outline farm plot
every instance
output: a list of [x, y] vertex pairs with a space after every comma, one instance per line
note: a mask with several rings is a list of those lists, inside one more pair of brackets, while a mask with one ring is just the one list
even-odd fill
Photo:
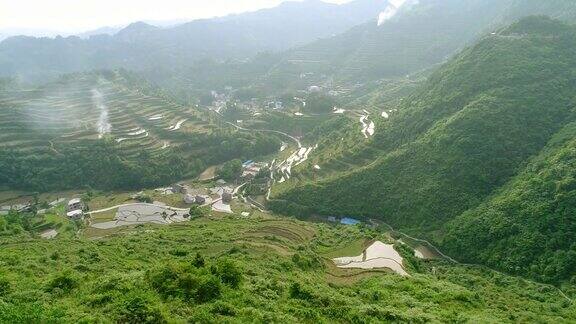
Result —
[[111, 138], [129, 155], [147, 151], [153, 155], [162, 154], [166, 149], [178, 146], [184, 140], [177, 133], [196, 132], [205, 132], [208, 123], [198, 111], [174, 103], [164, 98], [150, 96], [125, 86], [122, 77], [118, 75], [110, 78], [87, 74], [52, 83], [37, 89], [9, 90], [0, 92], [0, 149], [6, 148], [37, 153], [57, 153], [58, 145], [73, 144], [77, 142]]
[[110, 229], [125, 226], [150, 223], [162, 225], [181, 222], [188, 220], [188, 213], [184, 210], [149, 204], [141, 204], [131, 204], [119, 207], [116, 213], [114, 220], [106, 222], [97, 223], [90, 225], [94, 228], [101, 229]]
[[349, 257], [342, 257], [333, 259], [334, 263], [340, 268], [372, 269], [383, 268], [388, 268], [402, 276], [408, 276], [408, 274], [405, 270], [403, 264], [403, 259], [397, 251], [395, 250], [393, 245], [384, 243], [377, 241], [364, 250], [364, 251], [361, 255]]

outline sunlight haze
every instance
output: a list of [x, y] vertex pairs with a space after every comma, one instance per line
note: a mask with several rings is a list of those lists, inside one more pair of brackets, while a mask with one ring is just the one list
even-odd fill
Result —
[[[146, 0], [126, 0], [122, 1], [104, 0], [53, 0], [49, 1], [41, 0], [0, 0], [0, 31], [8, 29], [43, 30], [66, 33], [77, 33], [105, 26], [118, 26], [141, 20], [154, 21], [189, 20], [221, 16], [272, 7], [286, 1], [282, 0], [166, 0], [161, 2]], [[346, 0], [328, 0], [324, 2], [341, 3], [348, 2]]]

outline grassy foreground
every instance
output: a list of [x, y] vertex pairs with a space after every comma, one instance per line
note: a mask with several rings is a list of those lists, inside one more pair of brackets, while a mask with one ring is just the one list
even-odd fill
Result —
[[576, 309], [553, 289], [483, 270], [473, 270], [436, 261], [417, 261], [409, 249], [400, 245], [410, 277], [403, 277], [384, 271], [341, 270], [333, 266], [329, 257], [359, 254], [364, 244], [373, 239], [390, 240], [387, 236], [366, 228], [333, 226], [262, 216], [258, 219], [244, 219], [210, 216], [183, 224], [167, 226], [140, 226], [124, 229], [111, 236], [95, 239], [62, 237], [54, 240], [29, 239], [5, 240], [0, 249], [0, 322], [166, 323], [199, 322], [525, 322], [568, 322], [576, 320]]

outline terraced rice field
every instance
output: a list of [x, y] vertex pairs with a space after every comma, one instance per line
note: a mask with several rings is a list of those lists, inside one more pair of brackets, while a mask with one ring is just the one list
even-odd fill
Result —
[[137, 90], [128, 88], [119, 80], [109, 80], [91, 75], [73, 77], [70, 80], [55, 82], [41, 88], [24, 90], [6, 90], [0, 92], [0, 149], [4, 148], [41, 153], [57, 152], [58, 145], [102, 138], [110, 138], [123, 148], [129, 156], [145, 150], [153, 155], [160, 154], [167, 149], [179, 145], [179, 132], [205, 132], [210, 128], [210, 124], [202, 119], [201, 115], [191, 107], [185, 107], [169, 101], [163, 98], [146, 95]]

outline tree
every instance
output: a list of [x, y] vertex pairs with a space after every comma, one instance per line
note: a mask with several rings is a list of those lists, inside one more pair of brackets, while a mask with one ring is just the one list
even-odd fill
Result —
[[242, 171], [242, 162], [238, 159], [234, 159], [223, 164], [221, 168], [218, 171], [218, 176], [223, 179], [227, 181], [231, 181], [236, 179], [241, 175]]
[[196, 301], [202, 303], [211, 301], [220, 297], [221, 293], [221, 281], [216, 277], [212, 275], [205, 275], [200, 277], [200, 281], [198, 287], [196, 291]]
[[310, 112], [317, 113], [330, 113], [336, 105], [335, 99], [331, 96], [319, 93], [312, 93], [307, 97], [306, 102], [305, 110]]
[[201, 268], [205, 266], [205, 260], [203, 256], [198, 252], [197, 252], [195, 257], [193, 261], [192, 260], [192, 265], [197, 268]]
[[136, 294], [127, 298], [122, 303], [117, 322], [122, 323], [166, 323], [166, 319], [160, 310], [156, 307], [153, 304], [149, 299], [149, 297], [142, 293], [143, 294]]
[[204, 217], [205, 216], [208, 214], [208, 208], [196, 205], [192, 205], [189, 211], [190, 218]]
[[228, 259], [219, 259], [216, 264], [211, 267], [211, 272], [217, 276], [224, 284], [228, 285], [233, 288], [238, 288], [242, 280], [242, 272], [240, 268], [232, 261]]

